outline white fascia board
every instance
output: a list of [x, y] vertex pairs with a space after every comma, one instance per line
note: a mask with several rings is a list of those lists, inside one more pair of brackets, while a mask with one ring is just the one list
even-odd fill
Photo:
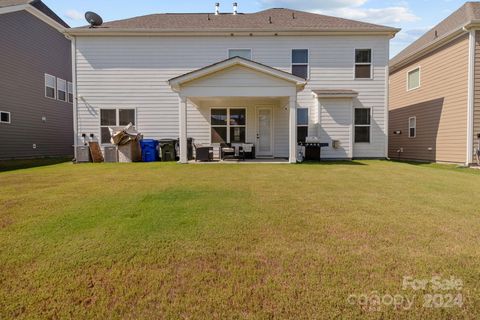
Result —
[[268, 74], [286, 81], [292, 82], [296, 84], [298, 90], [302, 90], [306, 84], [306, 80], [297, 77], [266, 66], [263, 66], [252, 61], [253, 62], [246, 61], [239, 58], [235, 58], [233, 59], [227, 60], [203, 69], [198, 70], [173, 79], [168, 81], [170, 85], [177, 93], [180, 89], [180, 86], [184, 83], [192, 81], [215, 73], [230, 67], [238, 65], [255, 70], [262, 73]]
[[20, 11], [27, 9], [27, 8], [31, 6], [28, 4], [24, 4], [22, 5], [10, 6], [8, 7], [0, 8], [0, 14], [4, 14], [9, 13]]
[[44, 14], [44, 13], [29, 5], [25, 8], [25, 10], [39, 19], [46, 23], [60, 32], [63, 33], [67, 28], [62, 25], [48, 16]]
[[56, 21], [46, 15], [29, 4], [22, 4], [24, 5], [19, 5], [2, 8], [0, 8], [0, 14], [3, 14], [16, 12], [26, 10], [24, 11], [28, 12], [57, 30], [60, 32], [64, 32], [67, 28], [60, 24]]

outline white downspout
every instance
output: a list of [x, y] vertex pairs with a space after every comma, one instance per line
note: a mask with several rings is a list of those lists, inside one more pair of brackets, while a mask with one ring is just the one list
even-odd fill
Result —
[[[389, 104], [389, 83], [390, 85], [389, 76], [389, 61], [387, 57], [387, 60], [385, 70], [385, 105], [384, 110], [385, 114], [384, 119], [385, 123], [384, 128], [385, 126], [385, 159], [389, 159], [388, 151], [389, 145], [389, 109], [390, 111]], [[390, 53], [390, 38], [387, 43], [387, 55], [385, 56], [389, 57]]]
[[72, 66], [72, 72], [73, 100], [73, 119], [74, 141], [74, 156], [76, 162], [77, 160], [78, 132], [78, 105], [77, 82], [77, 70], [76, 47], [76, 37], [72, 36], [71, 39], [71, 44]]
[[475, 67], [475, 30], [470, 29], [469, 32], [469, 58], [468, 65], [468, 92], [467, 115], [467, 141], [466, 158], [465, 165], [468, 166], [473, 162], [472, 158], [473, 154], [473, 130], [474, 108], [474, 93]]

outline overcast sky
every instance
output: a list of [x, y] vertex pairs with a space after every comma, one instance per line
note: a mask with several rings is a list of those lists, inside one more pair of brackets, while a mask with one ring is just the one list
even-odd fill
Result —
[[[272, 7], [285, 7], [314, 12], [402, 28], [402, 30], [391, 43], [391, 53], [392, 57], [426, 31], [435, 25], [463, 4], [463, 1], [453, 0], [412, 0], [404, 1], [382, 0], [237, 0], [240, 12], [253, 12]], [[128, 0], [42, 0], [68, 23], [72, 26], [86, 25], [83, 15], [85, 11], [94, 11], [101, 15], [105, 21], [109, 21], [147, 14], [173, 12], [213, 12], [215, 0]], [[222, 12], [232, 12], [232, 1], [220, 1]]]

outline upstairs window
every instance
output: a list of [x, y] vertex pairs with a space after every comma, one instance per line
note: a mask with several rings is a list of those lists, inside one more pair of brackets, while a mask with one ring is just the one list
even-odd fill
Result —
[[416, 136], [416, 117], [414, 116], [409, 118], [409, 138], [415, 138]]
[[69, 103], [73, 103], [73, 84], [70, 82], [67, 83], [68, 97], [68, 101]]
[[355, 52], [355, 79], [371, 79], [372, 77], [372, 62], [371, 64], [372, 58], [372, 50], [370, 49], [356, 49]]
[[11, 122], [10, 112], [0, 111], [0, 123], [3, 123], [10, 124]]
[[45, 97], [53, 99], [56, 99], [56, 79], [54, 76], [47, 74], [45, 74]]
[[251, 49], [229, 49], [229, 58], [238, 57], [244, 58], [245, 59], [252, 60], [252, 54]]
[[57, 99], [61, 101], [67, 101], [67, 85], [66, 80], [65, 80], [58, 78], [57, 79]]
[[306, 108], [298, 108], [297, 111], [297, 142], [300, 143], [305, 143], [306, 139], [308, 135], [308, 109]]
[[309, 51], [306, 49], [293, 49], [292, 52], [292, 64], [291, 73], [294, 75], [304, 79], [308, 79], [309, 77]]
[[420, 68], [416, 68], [416, 69], [409, 71], [407, 77], [407, 91], [409, 91], [420, 87]]
[[355, 143], [370, 143], [371, 116], [371, 108], [355, 108]]

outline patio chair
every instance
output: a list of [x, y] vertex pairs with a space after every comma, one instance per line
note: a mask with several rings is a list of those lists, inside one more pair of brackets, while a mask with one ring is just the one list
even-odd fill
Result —
[[249, 142], [242, 144], [242, 148], [244, 156], [247, 159], [255, 159], [255, 145], [252, 143], [247, 143]]
[[245, 159], [244, 144], [242, 143], [231, 143], [232, 148], [236, 149], [235, 150], [235, 158], [244, 161]]
[[209, 146], [206, 146], [194, 145], [196, 154], [195, 161], [212, 161], [213, 159], [213, 147]]
[[233, 147], [229, 144], [225, 143], [221, 143], [220, 145], [220, 149], [221, 159], [224, 160], [233, 159], [237, 158], [235, 157], [236, 151], [235, 153], [235, 148]]

